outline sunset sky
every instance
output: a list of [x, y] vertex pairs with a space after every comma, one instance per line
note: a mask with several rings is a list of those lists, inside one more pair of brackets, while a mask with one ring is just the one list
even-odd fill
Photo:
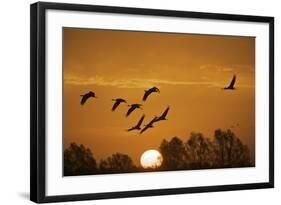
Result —
[[[64, 145], [68, 146], [72, 142], [82, 144], [91, 149], [96, 160], [105, 158], [116, 152], [125, 153], [132, 157], [134, 163], [138, 165], [141, 154], [148, 149], [157, 149], [163, 139], [169, 140], [176, 135], [185, 142], [192, 132], [201, 132], [206, 137], [213, 137], [215, 128], [227, 129], [231, 128], [242, 141], [249, 146], [252, 156], [254, 156], [255, 142], [255, 37], [243, 37], [181, 34], [142, 32], [84, 29], [64, 28], [63, 35], [64, 101]], [[126, 129], [136, 125], [140, 117], [145, 114], [144, 124], [148, 123], [155, 115], [160, 115], [168, 105], [170, 108], [168, 120], [157, 123], [154, 128], [148, 130], [140, 135], [137, 131], [127, 132]], [[126, 99], [128, 103], [143, 103], [143, 110], [138, 110], [126, 118], [125, 115], [128, 109], [127, 105], [121, 104], [115, 112], [111, 112], [112, 99], [120, 97]], [[80, 105], [81, 95], [91, 91], [95, 92], [99, 99], [90, 99], [84, 106]], [[154, 86], [159, 87], [161, 94], [153, 93], [144, 104], [142, 98], [145, 90]], [[222, 90], [231, 80], [234, 74], [237, 74], [236, 90]]]

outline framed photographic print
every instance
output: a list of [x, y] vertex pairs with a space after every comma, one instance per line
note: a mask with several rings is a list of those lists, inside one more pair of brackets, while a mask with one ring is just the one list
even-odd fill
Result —
[[265, 188], [274, 188], [274, 17], [268, 17], [164, 10], [39, 2], [31, 5], [31, 179], [30, 184], [31, 200], [37, 203], [144, 196]]

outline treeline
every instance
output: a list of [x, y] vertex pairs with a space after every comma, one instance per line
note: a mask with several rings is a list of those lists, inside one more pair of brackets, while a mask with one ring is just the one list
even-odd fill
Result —
[[212, 141], [211, 139], [204, 137], [201, 133], [192, 133], [185, 143], [177, 137], [173, 137], [170, 141], [164, 139], [161, 143], [159, 149], [163, 157], [163, 163], [158, 169], [145, 169], [140, 166], [136, 166], [130, 157], [126, 154], [118, 153], [113, 154], [105, 159], [101, 159], [98, 164], [95, 159], [91, 150], [82, 145], [78, 145], [75, 143], [70, 144], [68, 148], [64, 150], [64, 176], [83, 175], [119, 173], [139, 172], [152, 171], [161, 171], [184, 170], [204, 169], [221, 168], [248, 167], [254, 166], [254, 160], [252, 161], [250, 157], [250, 153], [248, 147], [242, 143], [240, 139], [230, 130], [223, 131], [219, 129], [215, 131]]

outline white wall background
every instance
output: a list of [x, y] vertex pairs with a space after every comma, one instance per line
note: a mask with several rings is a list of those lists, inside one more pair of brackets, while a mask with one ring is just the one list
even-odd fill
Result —
[[[32, 204], [29, 200], [29, 4], [35, 2], [28, 0], [1, 1], [0, 12], [0, 91], [0, 182], [0, 204]], [[240, 14], [255, 15], [266, 15], [275, 17], [275, 96], [275, 166], [276, 188], [272, 189], [239, 191], [212, 193], [179, 195], [135, 198], [105, 200], [62, 203], [66, 204], [165, 204], [224, 204], [233, 205], [249, 203], [254, 204], [276, 204], [280, 201], [281, 187], [281, 180], [280, 176], [281, 168], [280, 157], [281, 153], [280, 149], [281, 141], [279, 137], [281, 134], [281, 126], [278, 126], [281, 120], [281, 91], [281, 72], [278, 68], [281, 62], [277, 55], [280, 54], [281, 18], [280, 6], [278, 0], [232, 0], [228, 1], [222, 0], [172, 0], [168, 1], [160, 0], [118, 0], [118, 2], [113, 0], [86, 0], [82, 1], [74, 0], [61, 0], [61, 2], [93, 4], [135, 7], [196, 11]]]

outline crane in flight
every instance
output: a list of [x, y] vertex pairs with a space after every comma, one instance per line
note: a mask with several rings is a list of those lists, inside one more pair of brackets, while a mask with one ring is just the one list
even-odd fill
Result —
[[154, 92], [156, 92], [160, 93], [160, 91], [157, 87], [153, 87], [148, 90], [145, 90], [144, 96], [143, 97], [143, 101], [146, 101], [148, 97], [148, 96]]
[[130, 107], [127, 112], [126, 115], [127, 118], [135, 109], [142, 109], [141, 106], [143, 105], [139, 104], [130, 104], [132, 105], [127, 105]]
[[225, 90], [233, 90], [236, 88], [234, 87], [236, 80], [236, 75], [234, 75], [229, 85], [228, 86], [223, 88]]
[[116, 98], [118, 99], [112, 99], [112, 101], [116, 102], [113, 104], [112, 111], [116, 111], [114, 110], [122, 103], [127, 103], [126, 100], [125, 100], [121, 98]]
[[83, 105], [84, 105], [89, 98], [94, 97], [92, 98], [97, 98], [97, 97], [94, 92], [90, 91], [89, 92], [83, 95], [79, 95], [82, 97], [80, 104]]
[[154, 121], [157, 122], [163, 120], [168, 120], [166, 118], [170, 108], [169, 105], [165, 110], [160, 117], [156, 117], [158, 118]]
[[150, 128], [153, 128], [153, 123], [155, 123], [157, 119], [157, 117], [155, 117], [146, 125], [145, 126], [140, 132], [141, 135], [144, 131], [145, 131]]
[[143, 115], [138, 122], [137, 125], [136, 125], [131, 128], [127, 130], [129, 132], [133, 130], [141, 130], [141, 125], [145, 117], [145, 115]]

